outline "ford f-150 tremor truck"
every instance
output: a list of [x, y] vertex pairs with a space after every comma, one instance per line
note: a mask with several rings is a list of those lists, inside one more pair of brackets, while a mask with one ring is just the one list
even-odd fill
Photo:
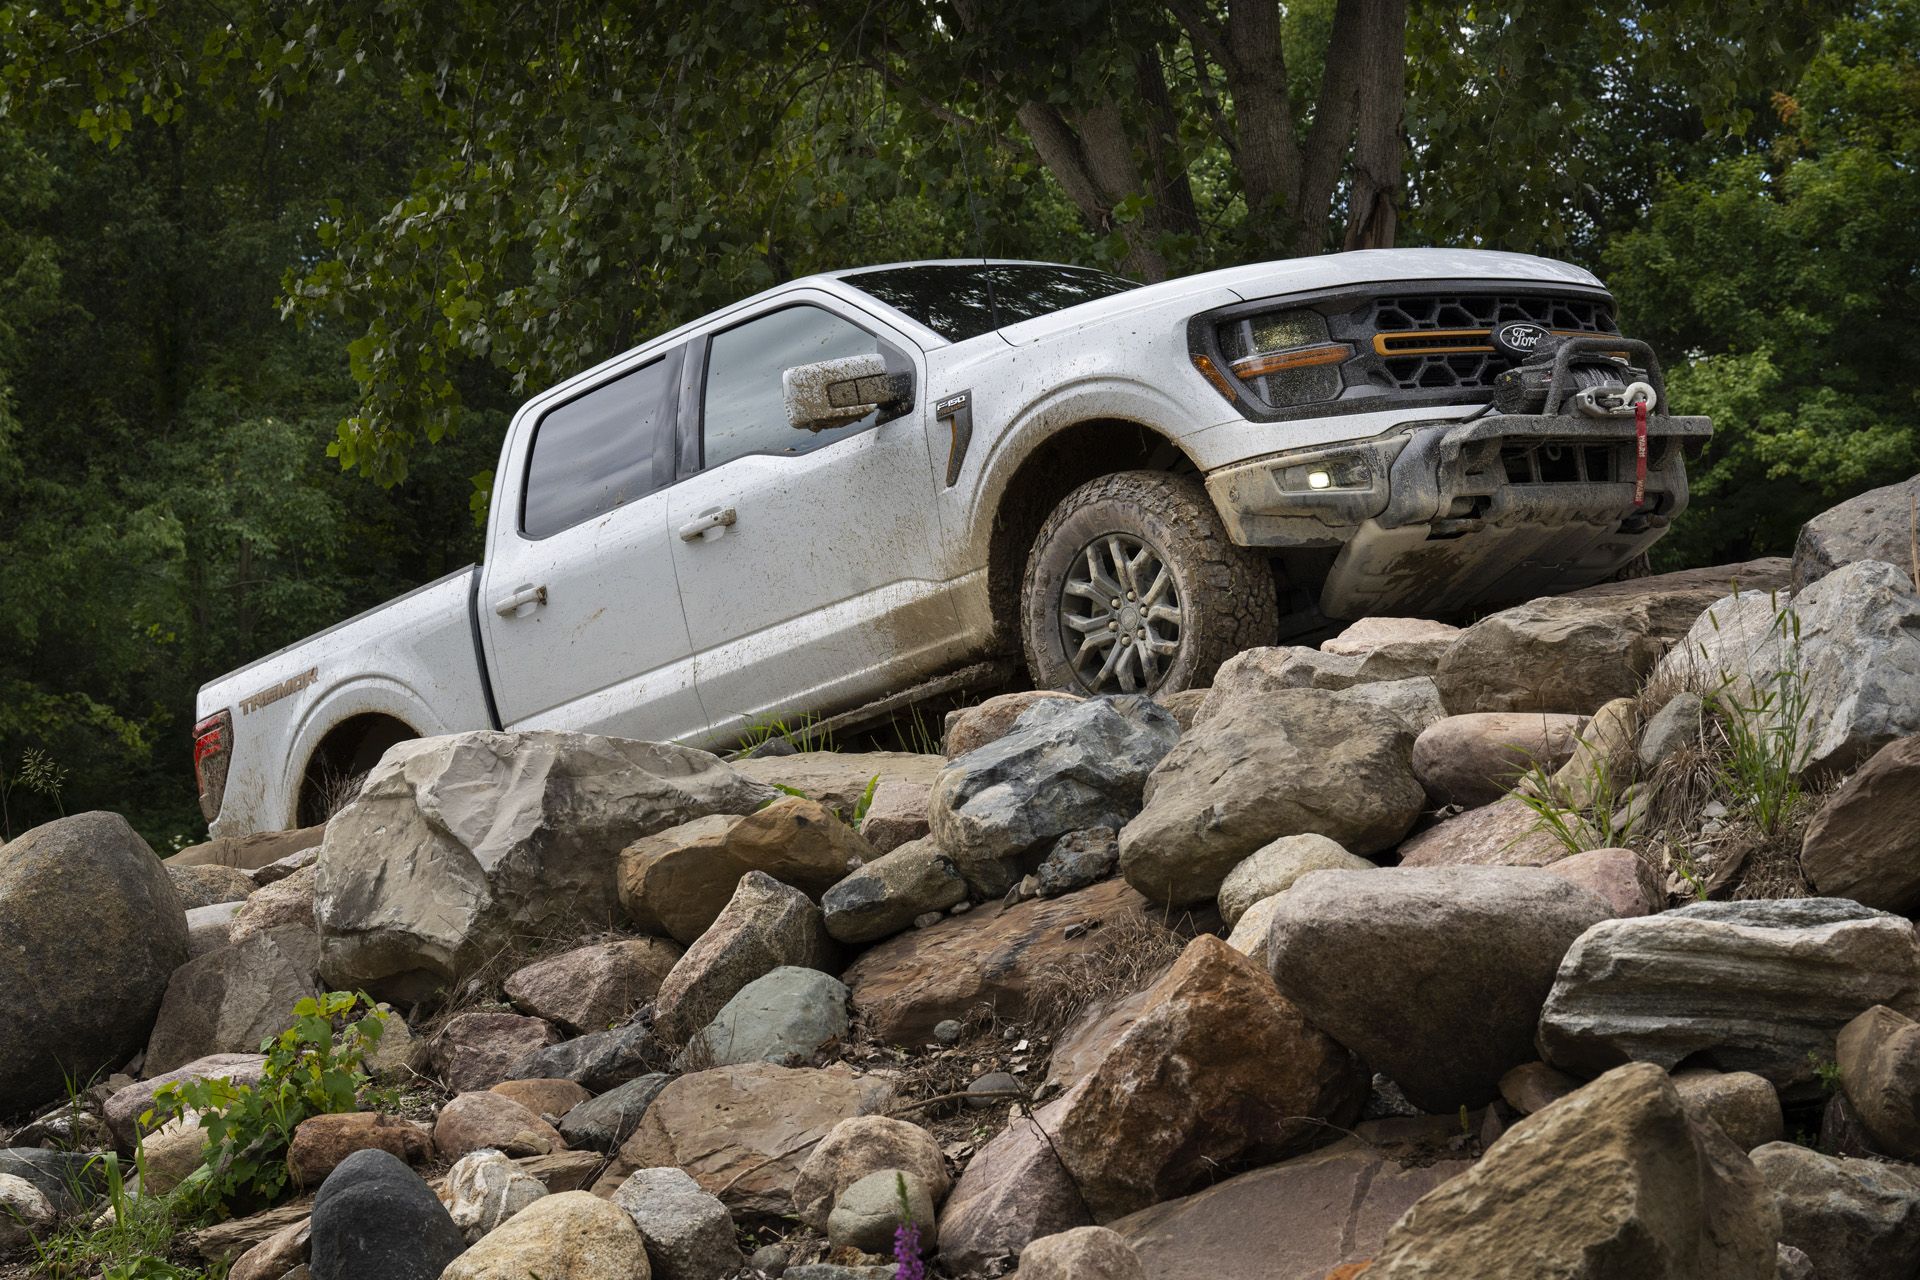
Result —
[[1284, 619], [1458, 613], [1604, 580], [1643, 554], [1687, 503], [1683, 454], [1710, 433], [1706, 419], [1671, 415], [1653, 353], [1617, 331], [1612, 298], [1588, 271], [1533, 256], [1421, 248], [1355, 252], [1227, 269], [1148, 286], [1077, 267], [985, 259], [882, 266], [794, 280], [648, 342], [529, 399], [510, 423], [493, 487], [484, 560], [205, 685], [193, 745], [202, 808], [219, 836], [319, 821], [329, 785], [369, 768], [399, 739], [479, 728], [566, 728], [720, 748], [776, 716], [843, 716], [1022, 664], [1036, 686], [1091, 692], [1171, 691], [1204, 683], [1234, 651], [1278, 640]]

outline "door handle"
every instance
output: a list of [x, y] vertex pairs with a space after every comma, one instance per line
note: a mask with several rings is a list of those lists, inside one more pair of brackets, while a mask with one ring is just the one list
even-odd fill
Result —
[[543, 585], [524, 585], [516, 589], [509, 595], [494, 602], [495, 613], [503, 617], [517, 616], [520, 610], [529, 604], [539, 607], [547, 604], [547, 587]]
[[679, 528], [678, 535], [682, 541], [691, 542], [702, 539], [705, 534], [712, 529], [730, 527], [737, 523], [737, 510], [732, 507], [714, 509], [703, 513]]

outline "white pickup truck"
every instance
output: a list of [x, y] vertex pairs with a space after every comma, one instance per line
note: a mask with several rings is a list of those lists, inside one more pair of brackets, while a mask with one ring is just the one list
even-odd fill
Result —
[[321, 820], [330, 794], [402, 739], [479, 728], [567, 728], [721, 748], [774, 717], [856, 717], [982, 681], [1016, 679], [1083, 692], [1168, 691], [1204, 684], [1231, 653], [1336, 620], [1380, 613], [1448, 615], [1606, 579], [1643, 554], [1687, 503], [1684, 457], [1710, 434], [1706, 419], [1670, 415], [1653, 354], [1617, 332], [1612, 299], [1589, 272], [1542, 258], [1483, 251], [1420, 249], [1357, 252], [1233, 268], [1146, 287], [1081, 267], [985, 260], [908, 263], [798, 279], [680, 328], [544, 391], [520, 408], [503, 440], [483, 561], [206, 684], [199, 694], [194, 756], [202, 809], [219, 836]]

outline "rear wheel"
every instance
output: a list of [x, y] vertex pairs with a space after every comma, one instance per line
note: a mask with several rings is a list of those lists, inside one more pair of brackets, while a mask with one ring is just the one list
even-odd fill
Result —
[[1042, 525], [1029, 556], [1023, 585], [1022, 632], [1027, 665], [1036, 687], [1086, 694], [1167, 693], [1208, 684], [1220, 663], [1245, 648], [1272, 643], [1279, 627], [1275, 583], [1266, 559], [1231, 542], [1202, 486], [1193, 477], [1136, 470], [1098, 478], [1069, 493]]

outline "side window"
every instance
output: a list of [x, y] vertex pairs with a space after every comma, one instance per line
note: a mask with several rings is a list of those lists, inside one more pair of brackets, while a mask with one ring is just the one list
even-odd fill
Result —
[[880, 343], [872, 334], [820, 307], [798, 304], [757, 318], [710, 339], [703, 412], [704, 467], [710, 469], [750, 453], [799, 454], [817, 449], [874, 425], [875, 414], [845, 427], [815, 433], [793, 428], [786, 417], [782, 376], [788, 368], [824, 360], [881, 351]]
[[671, 450], [679, 390], [680, 353], [675, 353], [621, 376], [546, 412], [536, 425], [529, 453], [522, 505], [521, 528], [528, 537], [546, 537], [639, 498], [661, 487], [664, 466], [656, 464], [656, 453]]

